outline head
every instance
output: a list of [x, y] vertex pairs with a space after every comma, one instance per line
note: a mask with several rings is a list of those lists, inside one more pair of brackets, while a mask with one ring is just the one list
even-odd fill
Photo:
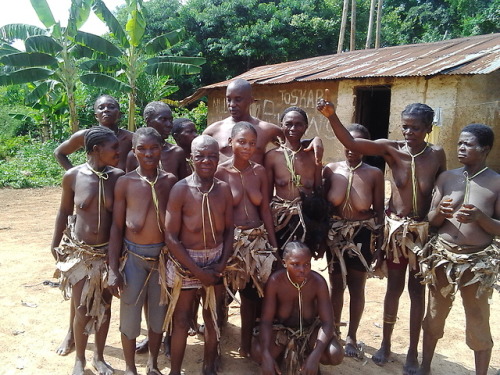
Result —
[[162, 138], [158, 131], [151, 127], [143, 127], [138, 129], [137, 129], [132, 138], [132, 150], [141, 168], [148, 168], [146, 167], [156, 168], [160, 160], [163, 142]]
[[119, 142], [114, 132], [106, 127], [102, 126], [96, 126], [86, 130], [84, 137], [84, 144], [86, 153], [89, 158], [91, 157], [96, 158], [104, 165], [117, 166], [119, 161]]
[[[361, 124], [353, 123], [347, 129], [353, 138], [357, 138], [370, 139], [370, 134], [367, 128]], [[351, 163], [358, 164], [361, 160], [363, 156], [362, 154], [354, 152], [346, 148], [345, 147], [345, 152], [346, 160]]]
[[228, 84], [226, 91], [226, 101], [228, 110], [232, 118], [236, 121], [240, 121], [246, 119], [250, 114], [250, 107], [254, 100], [252, 93], [252, 89], [250, 84], [248, 81], [241, 79], [237, 79]]
[[287, 140], [300, 140], [306, 131], [308, 127], [308, 118], [306, 112], [302, 109], [298, 107], [293, 106], [284, 110], [284, 111], [280, 117], [281, 124], [284, 135]]
[[244, 159], [248, 161], [253, 155], [255, 151], [257, 142], [257, 132], [253, 125], [248, 122], [240, 121], [235, 124], [232, 129], [231, 133], [231, 137], [229, 139], [229, 143], [232, 147], [234, 158], [240, 158]]
[[406, 106], [401, 115], [402, 123], [402, 132], [405, 139], [410, 145], [414, 144], [415, 145], [425, 142], [425, 138], [432, 130], [432, 125], [434, 117], [434, 112], [432, 108], [425, 104], [419, 103], [414, 103]]
[[292, 241], [287, 243], [283, 252], [283, 264], [291, 280], [296, 283], [302, 283], [309, 275], [311, 271], [311, 261], [312, 255], [310, 250], [304, 243], [297, 241]]
[[96, 100], [94, 104], [94, 109], [95, 117], [99, 124], [106, 127], [111, 128], [116, 128], [121, 115], [119, 104], [117, 100], [113, 97], [109, 95], [100, 95]]
[[185, 150], [191, 150], [191, 143], [198, 135], [196, 131], [196, 127], [193, 121], [187, 118], [178, 118], [173, 121], [172, 135], [176, 142], [178, 146]]
[[194, 139], [191, 146], [192, 152], [191, 157], [193, 161], [194, 171], [200, 178], [213, 178], [216, 171], [219, 159], [219, 146], [217, 141], [209, 135], [200, 135]]
[[161, 101], [155, 101], [148, 103], [144, 109], [143, 117], [147, 126], [156, 129], [163, 139], [167, 139], [172, 130], [173, 123], [173, 119], [172, 112], [169, 106], [165, 103]]
[[494, 132], [489, 126], [482, 124], [469, 124], [463, 128], [460, 134], [457, 147], [459, 161], [464, 164], [468, 164], [475, 161], [478, 159], [484, 162], [487, 156], [491, 150], [494, 142]]

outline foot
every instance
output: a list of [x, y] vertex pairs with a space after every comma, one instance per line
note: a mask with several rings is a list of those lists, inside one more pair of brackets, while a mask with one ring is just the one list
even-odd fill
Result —
[[244, 349], [240, 347], [239, 349], [238, 347], [238, 352], [241, 357], [248, 358], [250, 357], [250, 352], [245, 349]]
[[56, 353], [59, 355], [64, 356], [70, 353], [74, 348], [75, 347], [73, 335], [72, 331], [68, 331], [67, 335], [66, 336], [63, 340], [62, 342], [56, 350]]
[[94, 357], [92, 361], [92, 364], [95, 370], [97, 371], [98, 375], [111, 375], [114, 373], [114, 369], [107, 363], [102, 359], [98, 359]]
[[417, 370], [416, 375], [431, 375], [431, 373], [430, 369], [425, 369], [421, 367]]
[[417, 356], [408, 354], [406, 359], [406, 363], [404, 364], [403, 371], [403, 375], [416, 375], [419, 369], [419, 365]]
[[85, 361], [82, 361], [77, 358], [75, 361], [75, 364], [72, 373], [72, 375], [84, 375], [85, 371]]
[[147, 337], [141, 341], [136, 344], [136, 347], [135, 352], [139, 354], [147, 353], [148, 351], [148, 343], [149, 341]]
[[384, 346], [382, 346], [372, 357], [373, 362], [378, 365], [382, 366], [389, 361], [390, 355], [391, 354], [390, 349]]
[[157, 367], [156, 368], [150, 367], [148, 366], [146, 369], [146, 374], [149, 375], [163, 375]]
[[361, 352], [360, 347], [355, 340], [353, 340], [348, 336], [347, 338], [346, 336], [345, 352], [345, 356], [347, 357], [351, 357], [359, 359], [363, 359], [364, 356], [362, 350]]
[[124, 372], [123, 374], [126, 375], [138, 375], [137, 370], [136, 372], [136, 368], [135, 370], [127, 368]]

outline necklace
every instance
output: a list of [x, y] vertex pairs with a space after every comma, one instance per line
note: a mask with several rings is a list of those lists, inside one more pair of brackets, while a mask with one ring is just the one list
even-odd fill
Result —
[[101, 207], [106, 204], [106, 200], [104, 186], [104, 180], [108, 180], [109, 176], [107, 172], [107, 167], [104, 168], [103, 171], [97, 171], [93, 169], [91, 165], [87, 162], [86, 164], [90, 171], [94, 173], [98, 178], [98, 233], [99, 233], [101, 222]]
[[303, 327], [303, 320], [302, 307], [303, 303], [302, 298], [302, 290], [301, 292], [302, 287], [306, 284], [307, 280], [307, 278], [300, 284], [296, 283], [292, 281], [287, 270], [286, 273], [288, 279], [292, 286], [296, 288], [298, 292], [299, 312], [299, 335], [302, 335]]
[[157, 183], [159, 175], [159, 171], [157, 168], [157, 173], [155, 178], [154, 181], [149, 181], [145, 176], [141, 175], [139, 171], [139, 167], [137, 167], [135, 171], [137, 171], [136, 172], [140, 178], [142, 180], [149, 184], [151, 188], [152, 200], [155, 208], [157, 219], [157, 224], [159, 229], [162, 234], [163, 230], [161, 226], [161, 223], [159, 211], [159, 203], [155, 188], [155, 184]]
[[418, 216], [417, 187], [417, 178], [416, 173], [415, 158], [419, 156], [424, 153], [428, 146], [428, 144], [426, 141], [425, 147], [421, 151], [416, 154], [411, 153], [407, 143], [405, 143], [406, 147], [406, 151], [411, 157], [411, 167], [412, 187], [412, 204], [413, 216]]
[[348, 209], [350, 213], [351, 212], [353, 211], [352, 206], [350, 202], [350, 192], [352, 187], [352, 183], [354, 174], [354, 171], [358, 169], [363, 163], [363, 161], [360, 161], [355, 167], [351, 167], [347, 164], [346, 160], [346, 165], [349, 170], [348, 183], [346, 191], [345, 200], [344, 207], [343, 205], [343, 210]]
[[210, 227], [214, 244], [216, 244], [216, 240], [210, 206], [209, 195], [213, 188], [216, 180], [213, 180], [212, 184], [207, 192], [202, 192], [200, 188], [197, 185], [196, 187], [198, 191], [202, 196], [202, 227], [203, 235], [205, 250], [208, 249], [207, 246], [206, 234], [205, 225], [205, 205], [207, 210]]
[[298, 154], [302, 149], [302, 144], [297, 151], [292, 150], [283, 144], [281, 145], [284, 151], [284, 155], [286, 163], [287, 168], [289, 171], [291, 175], [291, 180], [292, 184], [298, 187], [302, 186], [300, 181], [301, 177], [300, 175], [296, 174], [294, 166], [294, 161], [296, 154]]
[[470, 182], [476, 177], [488, 169], [488, 167], [484, 167], [484, 168], [477, 172], [469, 178], [468, 172], [464, 170], [463, 174], [465, 178], [465, 188], [464, 199], [463, 204], [468, 204], [469, 200], [470, 192]]

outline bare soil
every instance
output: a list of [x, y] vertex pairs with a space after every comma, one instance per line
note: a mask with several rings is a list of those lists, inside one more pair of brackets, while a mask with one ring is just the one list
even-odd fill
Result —
[[[54, 262], [49, 249], [56, 214], [61, 192], [60, 187], [22, 190], [0, 189], [0, 314], [1, 318], [0, 333], [0, 374], [33, 374], [42, 375], [69, 374], [73, 366], [74, 352], [63, 358], [54, 352], [67, 332], [69, 314], [69, 302], [64, 300], [59, 289], [42, 283], [46, 281], [53, 281]], [[363, 361], [347, 357], [341, 365], [334, 367], [322, 367], [322, 374], [356, 375], [363, 374], [401, 374], [408, 343], [408, 323], [409, 303], [407, 293], [403, 294], [400, 303], [399, 319], [394, 332], [392, 361], [382, 368], [377, 366], [370, 360], [371, 356], [378, 348], [381, 343], [383, 302], [386, 280], [368, 279], [366, 293], [366, 308], [358, 333], [358, 339], [364, 342], [366, 357]], [[463, 308], [459, 296], [448, 318], [445, 336], [438, 344], [433, 366], [433, 375], [459, 375], [472, 374], [474, 367], [473, 353], [465, 344]], [[237, 353], [240, 321], [238, 308], [235, 303], [230, 309], [230, 319], [222, 338], [223, 366], [221, 374], [235, 374], [242, 375], [259, 373], [259, 367], [247, 359], [239, 357]], [[105, 355], [117, 374], [123, 374], [124, 364], [119, 332], [118, 304], [115, 300], [112, 319]], [[500, 315], [499, 295], [495, 292], [492, 303], [491, 320], [493, 338], [497, 345], [493, 351], [489, 375], [499, 375], [500, 363], [500, 325], [497, 320]], [[187, 374], [200, 373], [203, 353], [203, 341], [196, 337], [189, 337], [183, 368]], [[142, 354], [136, 357], [139, 373], [144, 374], [148, 355]], [[162, 355], [160, 359], [160, 368], [165, 375], [169, 373], [169, 360]], [[92, 355], [94, 337], [90, 336], [87, 357], [89, 363]], [[348, 321], [348, 296], [346, 296], [343, 320]], [[94, 370], [87, 364], [86, 375], [95, 374]], [[324, 262], [316, 262], [314, 268], [324, 269]]]

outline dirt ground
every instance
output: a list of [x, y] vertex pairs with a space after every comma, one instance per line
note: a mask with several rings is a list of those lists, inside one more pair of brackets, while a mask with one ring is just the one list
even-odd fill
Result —
[[[0, 189], [0, 313], [1, 317], [0, 334], [2, 348], [0, 352], [0, 374], [34, 374], [41, 375], [70, 374], [74, 359], [74, 352], [65, 357], [57, 356], [55, 350], [65, 334], [68, 326], [69, 302], [64, 300], [59, 289], [43, 284], [46, 280], [55, 281], [52, 277], [54, 264], [49, 248], [56, 213], [60, 196], [60, 188], [18, 190]], [[322, 374], [356, 375], [363, 374], [401, 374], [408, 342], [408, 323], [409, 303], [406, 291], [401, 299], [398, 323], [395, 328], [393, 344], [393, 361], [382, 367], [376, 366], [370, 359], [380, 344], [385, 280], [370, 279], [367, 283], [365, 312], [357, 336], [365, 344], [366, 360], [346, 358], [341, 365], [334, 367], [322, 367]], [[439, 342], [433, 364], [433, 375], [472, 374], [474, 366], [473, 353], [465, 344], [463, 308], [458, 297], [448, 319], [444, 338]], [[222, 337], [223, 368], [220, 374], [259, 374], [258, 365], [237, 355], [239, 328], [238, 306], [232, 305], [230, 311], [230, 322]], [[118, 328], [118, 305], [115, 300], [113, 315], [105, 353], [106, 358], [115, 369], [115, 374], [123, 374], [124, 364]], [[500, 312], [499, 294], [494, 293], [491, 317], [493, 337], [497, 345], [493, 351], [489, 375], [500, 374], [500, 326], [497, 322]], [[184, 364], [185, 374], [200, 374], [203, 343], [197, 337], [189, 338]], [[139, 373], [144, 374], [147, 356], [143, 354], [136, 357]], [[165, 375], [169, 373], [169, 361], [162, 355], [160, 359], [160, 368]], [[86, 359], [91, 360], [94, 339], [91, 335]], [[324, 268], [324, 263], [318, 262], [313, 266], [317, 269]], [[348, 321], [347, 306], [341, 321]], [[86, 375], [95, 374], [94, 370], [87, 366]]]

